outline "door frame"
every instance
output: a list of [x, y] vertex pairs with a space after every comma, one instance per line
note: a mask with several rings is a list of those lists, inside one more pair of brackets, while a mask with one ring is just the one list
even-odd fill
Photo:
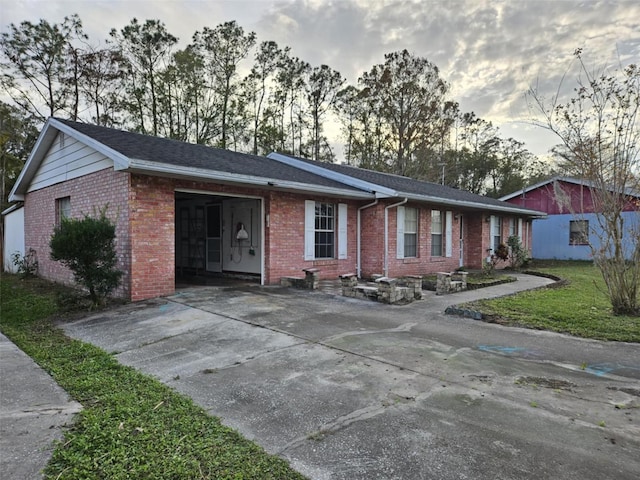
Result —
[[254, 199], [260, 201], [260, 230], [261, 234], [260, 245], [260, 284], [265, 286], [265, 272], [266, 254], [265, 250], [266, 240], [266, 224], [268, 220], [265, 215], [265, 200], [263, 196], [243, 194], [237, 194], [226, 192], [221, 192], [213, 190], [208, 190], [181, 188], [174, 188], [174, 197], [176, 192], [193, 194], [206, 196], [221, 197], [244, 199]]

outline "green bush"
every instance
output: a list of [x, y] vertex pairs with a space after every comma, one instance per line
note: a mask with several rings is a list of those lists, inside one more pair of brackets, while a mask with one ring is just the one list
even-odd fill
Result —
[[509, 257], [510, 263], [512, 268], [517, 269], [527, 265], [530, 259], [527, 252], [522, 245], [520, 237], [516, 235], [508, 237], [507, 243], [509, 250]]
[[93, 217], [86, 215], [80, 219], [65, 218], [55, 229], [49, 244], [51, 249], [51, 258], [62, 263], [73, 272], [75, 281], [88, 290], [93, 306], [103, 303], [106, 298], [119, 284], [123, 272], [116, 269], [115, 232], [115, 226], [106, 216], [106, 207]]

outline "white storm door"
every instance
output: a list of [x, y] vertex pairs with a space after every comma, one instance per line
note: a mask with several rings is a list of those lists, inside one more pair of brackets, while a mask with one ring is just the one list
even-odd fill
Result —
[[206, 270], [212, 272], [222, 272], [222, 239], [221, 216], [221, 205], [207, 205], [206, 228], [207, 232], [206, 245], [206, 258], [207, 266]]

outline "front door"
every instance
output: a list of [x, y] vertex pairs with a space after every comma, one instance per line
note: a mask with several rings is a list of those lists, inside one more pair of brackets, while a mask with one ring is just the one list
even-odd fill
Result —
[[222, 246], [221, 205], [219, 204], [207, 205], [206, 230], [207, 228], [206, 249], [206, 253], [207, 271], [214, 272], [222, 272], [222, 266], [221, 258], [222, 250]]

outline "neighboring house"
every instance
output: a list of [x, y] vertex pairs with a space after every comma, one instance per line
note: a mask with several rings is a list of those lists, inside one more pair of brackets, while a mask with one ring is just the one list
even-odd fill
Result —
[[[586, 181], [567, 177], [554, 177], [500, 198], [515, 206], [537, 210], [547, 213], [547, 218], [533, 221], [532, 256], [537, 259], [588, 260], [592, 258], [591, 247], [598, 249], [600, 236], [603, 231], [594, 200], [590, 183]], [[640, 195], [627, 191], [628, 197], [636, 201], [628, 201], [622, 214], [626, 230], [624, 236], [624, 246], [629, 259], [634, 246], [632, 230], [640, 227], [639, 210]]]
[[24, 209], [21, 203], [17, 203], [2, 212], [3, 230], [4, 237], [2, 247], [4, 271], [13, 272], [17, 272], [17, 266], [13, 263], [15, 253], [21, 258], [25, 256], [24, 230]]
[[277, 284], [284, 276], [301, 276], [304, 268], [319, 268], [321, 278], [337, 278], [339, 274], [356, 273], [363, 278], [379, 273], [390, 277], [450, 271], [462, 265], [480, 269], [488, 253], [511, 234], [518, 234], [527, 248], [531, 237], [531, 220], [544, 214], [496, 200], [436, 184], [340, 165], [321, 163], [279, 154], [261, 157], [52, 118], [47, 121], [11, 193], [10, 201], [24, 202], [24, 247], [36, 250], [41, 276], [58, 281], [71, 282], [70, 272], [49, 258], [49, 240], [55, 224], [64, 216], [78, 217], [108, 205], [107, 213], [116, 225], [118, 266], [125, 273], [118, 295], [136, 300], [174, 293], [177, 279], [191, 275], [251, 275], [264, 284]]

